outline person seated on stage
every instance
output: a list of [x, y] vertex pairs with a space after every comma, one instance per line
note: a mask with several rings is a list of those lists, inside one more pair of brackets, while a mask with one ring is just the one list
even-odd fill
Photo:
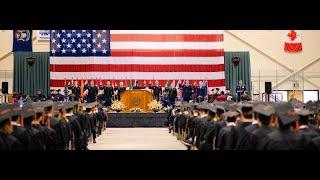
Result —
[[250, 98], [247, 91], [244, 91], [242, 95], [241, 96], [241, 101], [250, 101]]
[[226, 101], [227, 99], [227, 98], [224, 93], [224, 91], [221, 91], [221, 93], [216, 99], [216, 101]]
[[41, 90], [39, 88], [36, 93], [36, 97], [37, 95], [36, 100], [39, 101], [45, 101], [46, 98], [45, 95], [43, 95]]

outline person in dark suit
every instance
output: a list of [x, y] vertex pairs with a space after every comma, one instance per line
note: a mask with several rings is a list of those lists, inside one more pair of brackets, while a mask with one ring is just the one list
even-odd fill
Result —
[[135, 86], [134, 84], [133, 89], [141, 89], [140, 85], [139, 87], [139, 82], [138, 80], [135, 82]]
[[74, 86], [71, 87], [72, 95], [72, 96], [71, 100], [74, 101], [79, 101], [80, 99], [80, 88], [78, 84], [78, 80], [77, 82], [76, 80]]
[[105, 103], [107, 107], [111, 106], [112, 102], [112, 98], [114, 94], [114, 90], [112, 86], [111, 85], [110, 81], [107, 81], [106, 87], [104, 89], [104, 98], [106, 102]]
[[183, 95], [183, 101], [189, 102], [191, 100], [192, 96], [192, 87], [189, 83], [189, 80], [187, 80], [185, 85], [183, 87], [183, 92], [182, 97]]
[[157, 81], [155, 81], [155, 86], [153, 86], [152, 91], [153, 89], [153, 94], [154, 100], [155, 98], [158, 102], [160, 99], [160, 95], [162, 95], [162, 89], [159, 85], [159, 82]]
[[126, 89], [126, 87], [124, 87], [123, 81], [120, 81], [117, 95], [119, 101], [120, 101], [121, 95], [121, 93], [125, 91]]
[[94, 81], [92, 81], [91, 80], [90, 85], [86, 91], [87, 91], [87, 103], [95, 102], [96, 101], [97, 93], [98, 95], [98, 90], [96, 86], [94, 85]]

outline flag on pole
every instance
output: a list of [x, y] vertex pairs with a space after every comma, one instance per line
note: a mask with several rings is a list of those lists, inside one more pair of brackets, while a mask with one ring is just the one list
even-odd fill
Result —
[[303, 51], [302, 50], [302, 46], [301, 31], [294, 30], [290, 30], [288, 34], [287, 32], [286, 39], [284, 45], [284, 51], [287, 52], [294, 53]]
[[132, 90], [133, 88], [132, 84], [132, 80], [130, 78], [129, 90]]

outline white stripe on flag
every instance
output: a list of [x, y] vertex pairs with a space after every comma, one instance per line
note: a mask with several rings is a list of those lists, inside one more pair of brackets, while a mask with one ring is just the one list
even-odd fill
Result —
[[160, 80], [181, 79], [189, 79], [191, 80], [196, 79], [194, 80], [201, 79], [224, 79], [225, 75], [224, 71], [220, 71], [222, 72], [196, 72], [198, 73], [190, 72], [169, 72], [171, 73], [163, 72], [50, 72], [50, 78], [55, 80], [74, 79], [111, 79], [109, 78], [116, 79], [155, 79]]
[[50, 57], [50, 64], [56, 64], [60, 65], [67, 64], [75, 64], [73, 65], [82, 64], [142, 64], [146, 65], [159, 64], [167, 65], [174, 64], [179, 64], [202, 65], [207, 65], [224, 64], [224, 58], [225, 57], [222, 56], [218, 57]]
[[111, 50], [114, 49], [163, 49], [223, 49], [223, 42], [138, 42], [130, 41], [128, 42], [111, 42], [110, 44]]
[[111, 29], [110, 34], [211, 34], [209, 35], [216, 34], [222, 34], [225, 32], [222, 30], [112, 30]]

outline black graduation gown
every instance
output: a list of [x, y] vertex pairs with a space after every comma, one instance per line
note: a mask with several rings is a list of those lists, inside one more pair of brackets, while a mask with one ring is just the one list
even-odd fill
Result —
[[190, 117], [189, 119], [188, 117], [187, 126], [187, 139], [191, 138], [193, 136], [195, 128], [195, 119], [194, 121], [195, 117]]
[[27, 131], [27, 132], [31, 138], [31, 142], [28, 147], [28, 150], [44, 150], [44, 147], [41, 141], [41, 136], [40, 131], [33, 127], [34, 126], [29, 125], [25, 125], [25, 127]]
[[252, 125], [248, 125], [245, 129], [250, 133], [251, 133], [258, 128], [259, 128], [259, 125], [257, 124], [250, 124]]
[[305, 149], [308, 147], [312, 140], [313, 139], [319, 136], [319, 134], [313, 129], [309, 127], [307, 128], [303, 128], [299, 130], [298, 135], [299, 140], [302, 144]]
[[219, 150], [231, 150], [235, 149], [237, 141], [236, 136], [235, 126], [226, 126], [221, 129], [218, 135], [218, 145], [217, 145]]
[[192, 135], [192, 140], [193, 142], [196, 136], [197, 138], [197, 136], [199, 132], [199, 124], [200, 118], [198, 115], [196, 118], [195, 116], [193, 120], [194, 124], [194, 131]]
[[206, 123], [207, 117], [198, 117], [200, 119], [197, 122], [197, 124], [196, 129], [197, 127], [196, 134], [196, 144], [195, 144], [198, 149], [200, 149], [200, 145], [202, 140], [203, 140], [204, 135], [206, 131]]
[[181, 115], [180, 112], [178, 115], [177, 113], [174, 117], [174, 132], [176, 133], [180, 132], [179, 131], [180, 126], [179, 128]]
[[65, 126], [59, 119], [54, 117], [51, 117], [49, 118], [51, 127], [53, 130], [54, 128], [56, 140], [55, 149], [58, 150], [65, 150], [66, 148], [66, 144], [67, 134]]
[[266, 150], [302, 150], [303, 148], [302, 144], [299, 141], [298, 137], [296, 133], [288, 129], [284, 130], [282, 130], [278, 129], [274, 131], [267, 135], [264, 141], [263, 149]]
[[263, 127], [258, 128], [251, 133], [250, 140], [249, 139], [250, 146], [250, 150], [262, 150], [265, 148], [263, 147], [266, 136], [274, 130], [270, 126], [264, 125], [261, 126]]
[[24, 145], [15, 137], [11, 135], [0, 133], [0, 150], [24, 150]]
[[28, 145], [29, 145], [31, 141], [31, 137], [27, 132], [27, 130], [23, 127], [15, 125], [13, 125], [13, 131], [12, 135], [15, 137], [22, 143], [23, 147], [24, 150], [28, 150]]
[[317, 137], [312, 139], [310, 143], [308, 145], [306, 149], [309, 150], [318, 150], [319, 152], [320, 148], [320, 136]]
[[207, 120], [206, 125], [207, 126], [205, 134], [202, 141], [200, 145], [200, 150], [204, 150], [208, 151], [213, 150], [214, 142], [214, 138], [217, 136], [216, 131], [216, 123], [213, 121], [208, 121]]
[[217, 149], [218, 147], [218, 136], [220, 132], [221, 129], [226, 126], [226, 125], [225, 121], [221, 120], [217, 122], [216, 121], [216, 125], [217, 137], [215, 141], [215, 145]]
[[43, 147], [43, 149], [47, 150], [49, 148], [47, 147], [49, 142], [48, 141], [50, 140], [49, 133], [48, 129], [45, 127], [39, 124], [40, 125], [33, 125], [33, 127], [37, 129], [39, 132], [39, 136], [41, 143]]
[[178, 121], [179, 125], [178, 123], [179, 131], [179, 133], [183, 133], [181, 132], [184, 131], [186, 126], [187, 116], [188, 115], [185, 115], [184, 113], [180, 115], [179, 122]]
[[250, 123], [246, 122], [241, 122], [243, 123], [238, 124], [235, 128], [236, 131], [238, 136], [237, 141], [235, 148], [235, 150], [245, 150], [249, 149], [248, 142], [249, 137], [250, 133], [246, 130], [246, 126], [247, 127], [251, 125], [251, 121]]
[[77, 116], [73, 115], [68, 117], [70, 125], [71, 131], [71, 137], [73, 137], [74, 138], [75, 150], [81, 150], [83, 148], [84, 144], [84, 136], [83, 132], [81, 128], [81, 126], [77, 118]]

